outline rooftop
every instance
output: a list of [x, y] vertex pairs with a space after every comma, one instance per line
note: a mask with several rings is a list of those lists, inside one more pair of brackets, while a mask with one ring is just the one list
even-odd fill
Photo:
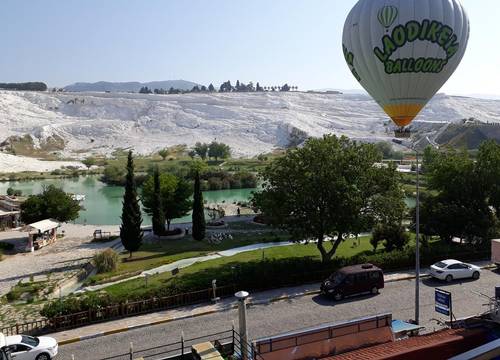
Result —
[[59, 223], [51, 219], [45, 219], [47, 220], [42, 220], [28, 225], [28, 228], [36, 230], [43, 232], [59, 227]]
[[452, 356], [462, 353], [482, 344], [486, 341], [486, 332], [482, 329], [449, 329], [426, 335], [411, 337], [407, 339], [373, 346], [360, 349], [333, 356], [326, 357], [321, 360], [375, 360], [386, 359], [397, 360], [438, 359], [447, 359]]

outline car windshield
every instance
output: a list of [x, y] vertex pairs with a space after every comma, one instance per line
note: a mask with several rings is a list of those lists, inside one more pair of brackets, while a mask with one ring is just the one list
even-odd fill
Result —
[[20, 341], [24, 344], [28, 345], [32, 347], [34, 347], [38, 346], [39, 342], [39, 340], [38, 338], [24, 335], [22, 335], [22, 340]]
[[339, 284], [344, 278], [345, 277], [344, 274], [337, 272], [333, 274], [329, 277], [329, 280], [335, 284]]
[[443, 262], [438, 262], [433, 265], [440, 268], [444, 268], [448, 265]]

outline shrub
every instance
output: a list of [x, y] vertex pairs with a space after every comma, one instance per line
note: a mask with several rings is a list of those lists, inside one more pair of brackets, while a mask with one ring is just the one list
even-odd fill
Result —
[[6, 192], [8, 196], [22, 196], [22, 190], [18, 190], [14, 189], [11, 187], [9, 187]]
[[370, 239], [370, 244], [372, 245], [374, 253], [375, 251], [376, 253], [376, 250], [380, 241], [380, 239], [377, 235], [377, 237], [372, 236]]
[[48, 318], [52, 318], [60, 315], [64, 315], [76, 313], [91, 310], [97, 310], [103, 307], [111, 305], [117, 301], [106, 293], [100, 293], [88, 292], [81, 296], [71, 296], [67, 297], [63, 300], [54, 300], [45, 305], [40, 312], [41, 315]]
[[393, 250], [402, 250], [408, 243], [410, 239], [409, 234], [405, 231], [403, 227], [399, 225], [387, 224], [377, 225], [374, 229], [372, 233], [372, 238], [370, 242], [375, 249], [377, 244], [384, 240], [386, 250], [390, 252]]
[[95, 255], [93, 259], [94, 264], [96, 267], [97, 274], [101, 273], [110, 272], [116, 270], [117, 265], [119, 260], [119, 256], [113, 249], [107, 249], [102, 252]]

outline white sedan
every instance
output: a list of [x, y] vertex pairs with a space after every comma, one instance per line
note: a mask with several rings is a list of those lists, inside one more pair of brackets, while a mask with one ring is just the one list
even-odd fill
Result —
[[56, 339], [49, 337], [35, 337], [23, 335], [5, 336], [0, 332], [0, 348], [8, 352], [13, 360], [49, 360], [54, 358], [58, 352], [58, 345]]
[[434, 264], [430, 267], [430, 275], [435, 278], [440, 280], [444, 280], [450, 282], [455, 279], [462, 279], [466, 278], [479, 279], [481, 271], [480, 267], [470, 264], [451, 259], [438, 262]]

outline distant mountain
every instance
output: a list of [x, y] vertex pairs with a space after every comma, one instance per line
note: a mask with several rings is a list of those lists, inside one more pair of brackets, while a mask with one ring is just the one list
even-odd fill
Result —
[[[153, 95], [133, 93], [109, 93], [21, 92], [0, 90], [0, 148], [19, 153], [21, 148], [30, 150], [32, 154], [52, 154], [56, 152], [65, 158], [103, 154], [108, 155], [119, 149], [132, 149], [139, 154], [146, 154], [183, 143], [189, 148], [199, 142], [209, 143], [215, 139], [230, 146], [233, 155], [249, 157], [300, 144], [308, 137], [320, 137], [327, 134], [345, 135], [352, 139], [371, 142], [382, 141], [392, 142], [394, 135], [390, 121], [378, 104], [367, 95], [347, 94], [328, 95], [302, 92], [206, 93], [188, 93], [180, 95]], [[479, 142], [487, 138], [500, 139], [500, 100], [490, 100], [451, 96], [440, 94], [432, 99], [413, 124], [416, 136], [427, 136], [438, 143], [475, 148]]]
[[167, 80], [165, 81], [157, 81], [141, 83], [142, 82], [108, 82], [102, 81], [94, 83], [78, 82], [64, 87], [64, 91], [75, 92], [138, 92], [142, 86], [146, 86], [152, 90], [161, 88], [165, 89], [169, 89], [172, 87], [176, 89], [190, 90], [196, 85], [200, 86], [200, 84], [183, 80]]
[[476, 149], [485, 141], [490, 140], [494, 140], [500, 144], [500, 123], [492, 123], [486, 124], [475, 121], [475, 122], [460, 124], [462, 123], [450, 124], [446, 129], [446, 130], [437, 137], [436, 142], [442, 146], [449, 146], [457, 148]]
[[325, 92], [332, 92], [336, 91], [341, 93], [344, 94], [367, 95], [367, 93], [365, 90], [359, 89], [349, 89], [329, 88], [322, 88], [320, 89], [312, 89], [308, 91], [312, 92], [316, 92], [320, 93]]

